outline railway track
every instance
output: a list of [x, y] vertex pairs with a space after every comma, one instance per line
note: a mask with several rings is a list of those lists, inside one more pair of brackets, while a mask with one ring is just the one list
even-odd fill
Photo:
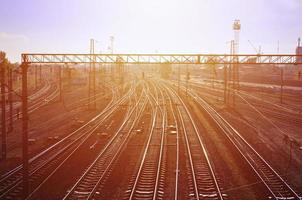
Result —
[[[262, 106], [266, 105], [268, 108], [280, 113], [280, 114], [294, 115], [301, 119], [301, 113], [299, 113], [298, 114], [297, 109], [293, 109], [289, 107], [285, 107], [285, 105], [281, 105], [264, 99], [259, 97], [255, 95], [253, 95], [245, 91], [239, 90], [240, 91], [235, 91], [239, 94], [244, 96], [244, 97], [257, 102]], [[190, 82], [190, 85], [194, 87], [210, 90], [211, 91], [220, 93], [222, 98], [222, 96], [224, 91], [223, 88], [219, 87], [212, 88], [212, 87], [198, 83]], [[231, 87], [230, 90], [232, 90]]]
[[[32, 94], [28, 96], [28, 98], [29, 102], [33, 102], [38, 99], [40, 98], [51, 89], [51, 85], [49, 80], [46, 80], [42, 88], [39, 88], [39, 90]], [[21, 103], [19, 102], [14, 102], [13, 105], [14, 109], [16, 107], [20, 107], [21, 105]], [[15, 91], [19, 92], [20, 94], [21, 89], [16, 89]], [[8, 112], [9, 110], [9, 106], [7, 105], [6, 111]], [[12, 92], [13, 94], [15, 93], [13, 92]]]
[[[28, 113], [32, 113], [42, 107], [46, 105], [50, 102], [54, 100], [59, 95], [59, 91], [58, 87], [55, 87], [55, 90], [48, 94], [47, 94], [46, 98], [45, 96], [42, 97], [43, 94], [44, 96], [46, 92], [50, 89], [50, 84], [49, 87], [47, 87], [41, 91], [39, 90], [38, 94], [33, 94], [36, 96], [31, 96], [29, 97], [30, 101], [29, 102]], [[15, 113], [12, 115], [13, 121], [15, 121], [22, 118], [22, 112], [18, 112], [20, 113]], [[17, 108], [15, 107], [19, 107], [22, 105], [19, 103], [15, 103], [14, 108], [15, 109]], [[6, 118], [7, 123], [10, 119], [11, 118]]]
[[[145, 82], [139, 96], [137, 90], [138, 85], [133, 84], [126, 94], [114, 101], [115, 95], [105, 109], [96, 117], [54, 145], [39, 154], [30, 160], [30, 179], [33, 190], [28, 199], [34, 196], [36, 191], [51, 177], [70, 156], [75, 154], [77, 150], [91, 134], [117, 111], [120, 105], [130, 105], [127, 111], [126, 116], [116, 132], [108, 141], [93, 161], [67, 192], [63, 199], [100, 199], [103, 186], [110, 175], [117, 161], [129, 142], [133, 131], [140, 120], [147, 104], [150, 103], [152, 108], [150, 129], [136, 167], [133, 171], [133, 176], [124, 195], [124, 199], [181, 199], [183, 190], [179, 177], [180, 173], [179, 156], [186, 155], [187, 162], [186, 173], [188, 180], [186, 199], [224, 199], [228, 199], [228, 195], [224, 192], [220, 180], [217, 176], [203, 138], [186, 104], [186, 100], [175, 91], [171, 84], [165, 81], [160, 82], [150, 81], [151, 88], [146, 88]], [[195, 91], [188, 89], [188, 94], [205, 112], [217, 125], [221, 131], [233, 145], [271, 195], [265, 198], [280, 200], [290, 199], [301, 200], [300, 194], [293, 189], [287, 182], [241, 135], [233, 126], [229, 123]], [[19, 166], [0, 177], [0, 199], [14, 199], [21, 196], [22, 188], [22, 166]], [[165, 179], [171, 168], [166, 166], [170, 155], [175, 157], [173, 181]], [[172, 138], [168, 134], [169, 125], [174, 125], [175, 134]], [[166, 144], [176, 144], [170, 150]], [[179, 142], [184, 142], [184, 149], [180, 148]], [[186, 90], [182, 85], [181, 89]]]
[[[243, 91], [235, 91], [236, 98], [236, 102], [238, 110], [245, 110], [243, 116], [247, 116], [241, 122], [252, 128], [255, 132], [259, 132], [259, 128], [262, 125], [263, 129], [266, 129], [268, 127], [274, 129], [275, 133], [280, 136], [272, 138], [271, 142], [279, 145], [283, 145], [278, 141], [278, 137], [284, 138], [288, 136], [295, 141], [299, 141], [299, 138], [296, 136], [291, 134], [291, 131], [298, 129], [301, 125], [302, 120], [301, 115], [294, 111], [290, 109], [268, 101]], [[253, 116], [256, 114], [258, 115], [254, 120]], [[220, 92], [223, 90], [214, 89]], [[206, 94], [202, 94], [203, 98]], [[208, 88], [212, 90], [214, 88]], [[281, 148], [277, 147], [279, 149], [283, 149]], [[261, 119], [259, 122], [259, 118]], [[264, 121], [265, 125], [263, 125]], [[262, 134], [264, 133], [262, 130]]]
[[[146, 143], [148, 138], [151, 127], [151, 123], [153, 117], [150, 111], [151, 107], [150, 105], [149, 86], [148, 84], [144, 83], [145, 90], [144, 97], [146, 102], [143, 106], [139, 106], [143, 109], [135, 109], [133, 117], [139, 116], [126, 141], [122, 146], [120, 151], [111, 164], [106, 172], [100, 180], [100, 184], [94, 188], [96, 188], [95, 192], [91, 193], [90, 199], [122, 199], [124, 196], [128, 188], [127, 187], [131, 181], [133, 181], [134, 172], [138, 169], [139, 162], [142, 156], [144, 149]], [[133, 97], [134, 103], [140, 101], [142, 105], [143, 101], [138, 99], [140, 99], [140, 96], [134, 95]], [[131, 126], [132, 122], [129, 122], [127, 126]], [[124, 167], [127, 162], [127, 168]]]
[[301, 116], [293, 114], [294, 113], [282, 112], [279, 111], [275, 108], [271, 108], [263, 106], [263, 104], [255, 103], [250, 100], [249, 100], [240, 93], [239, 93], [235, 95], [239, 96], [237, 97], [240, 99], [248, 106], [257, 113], [264, 119], [268, 122], [279, 131], [284, 134], [286, 134], [285, 132], [281, 130], [281, 128], [276, 125], [271, 118], [273, 118], [279, 121], [280, 122], [284, 122], [292, 124], [292, 125], [301, 126], [302, 120]]
[[[43, 132], [47, 131], [46, 132], [50, 131], [54, 133], [61, 127], [65, 125], [71, 121], [74, 121], [74, 123], [82, 123], [75, 115], [80, 112], [80, 108], [81, 110], [85, 109], [78, 100], [75, 100], [74, 103], [77, 107], [71, 110], [67, 110], [67, 112], [63, 112], [56, 115], [52, 117], [50, 117], [46, 120], [41, 121], [41, 123], [32, 123], [31, 127], [28, 132], [32, 132], [35, 134], [29, 134], [32, 138], [36, 137], [40, 137], [41, 135], [40, 133], [36, 132], [36, 130], [40, 130]], [[115, 93], [116, 93], [116, 88], [112, 87], [107, 89], [109, 90], [107, 91], [112, 91], [97, 98], [98, 99], [104, 98], [106, 101], [102, 107], [101, 109], [103, 109], [109, 104], [107, 103], [111, 103], [117, 99], [117, 95], [111, 96], [111, 95]], [[19, 133], [15, 131], [9, 138], [10, 140], [8, 148], [8, 151], [12, 151], [17, 149], [20, 148], [21, 142], [13, 138]], [[72, 128], [73, 129], [79, 125], [74, 124], [73, 123]], [[53, 143], [50, 136], [49, 141], [49, 142]], [[58, 136], [54, 136], [56, 137], [53, 137], [56, 141]], [[45, 127], [47, 127], [49, 126], [48, 130], [45, 130]], [[84, 99], [79, 99], [82, 100]]]
[[158, 94], [157, 88], [155, 87], [156, 94], [155, 97], [149, 93], [150, 97], [149, 98], [153, 109], [152, 114], [153, 115], [152, 124], [149, 137], [148, 138], [147, 143], [143, 152], [139, 166], [133, 181], [132, 180], [125, 195], [124, 199], [161, 199], [163, 194], [162, 193], [163, 189], [161, 184], [159, 182], [159, 176], [161, 172], [162, 168], [161, 168], [163, 152], [164, 140], [164, 135], [166, 118], [166, 114], [163, 108], [164, 99], [161, 90]]
[[[276, 119], [274, 121], [282, 123], [289, 123], [298, 127], [301, 125], [302, 119], [300, 114], [297, 114], [297, 112], [293, 112], [292, 110], [274, 103], [261, 99], [246, 92], [242, 91], [236, 91], [235, 95], [245, 104], [249, 107], [262, 118], [274, 127], [281, 133], [285, 135], [287, 134], [279, 127], [276, 124], [272, 119], [272, 118]], [[223, 90], [217, 89], [209, 88], [207, 89], [214, 90], [221, 93], [222, 95]], [[193, 85], [197, 85], [199, 84], [195, 84]], [[209, 98], [213, 98], [215, 97], [211, 97]], [[205, 94], [202, 95], [205, 96]], [[199, 87], [201, 86], [196, 86]]]
[[135, 125], [141, 116], [147, 102], [147, 100], [143, 97], [145, 92], [142, 92], [142, 94], [138, 100], [137, 99], [133, 108], [129, 113], [124, 121], [118, 130], [109, 142], [83, 174], [68, 192], [63, 199], [91, 199], [98, 195], [98, 191], [101, 183], [106, 178], [106, 174], [110, 171], [114, 161], [116, 160], [124, 146], [126, 144]]
[[[122, 98], [114, 103], [112, 102], [98, 115], [75, 131], [70, 134], [57, 143], [53, 145], [34, 157], [30, 159], [30, 176], [32, 179], [32, 181], [36, 181], [36, 179], [40, 178], [42, 173], [48, 170], [50, 166], [55, 166], [58, 164], [62, 164], [61, 161], [65, 158], [71, 155], [85, 140], [85, 138], [88, 138], [91, 133], [99, 127], [101, 123], [110, 116], [119, 106], [121, 104], [134, 92], [131, 90]], [[14, 169], [3, 175], [0, 179], [0, 199], [8, 198], [6, 199], [17, 197], [19, 196], [21, 191], [22, 175], [22, 164]]]
[[173, 98], [177, 100], [177, 112], [179, 116], [180, 122], [180, 129], [183, 133], [185, 141], [186, 149], [189, 161], [189, 172], [190, 178], [188, 190], [189, 196], [186, 198], [193, 199], [227, 199], [227, 194], [222, 193], [221, 189], [219, 185], [219, 181], [215, 174], [214, 167], [213, 167], [207, 150], [202, 138], [199, 134], [198, 129], [187, 107], [181, 97], [177, 94], [170, 88], [166, 87], [170, 92]]
[[[57, 123], [57, 125], [59, 120], [60, 122], [58, 123], [64, 123], [65, 120], [63, 119], [62, 121], [62, 118], [66, 118], [70, 119], [69, 115], [72, 113], [82, 112], [80, 110], [82, 109], [83, 111], [88, 104], [84, 102], [88, 100], [88, 97], [83, 97], [85, 98], [78, 99], [73, 102], [72, 103], [67, 105], [63, 102], [64, 110], [65, 108], [67, 112], [63, 113], [61, 113], [51, 118], [46, 121], [43, 121], [43, 122], [33, 126], [31, 127], [35, 130], [48, 126], [48, 124], [52, 124]], [[96, 94], [97, 97], [96, 98], [97, 102], [99, 100], [105, 99], [107, 102], [107, 100], [112, 103], [112, 101], [116, 101], [118, 97], [117, 97], [116, 93], [117, 91], [117, 87], [114, 86], [110, 87], [108, 85], [108, 91], [112, 91], [105, 94], [101, 94], [103, 93]], [[71, 117], [75, 120], [77, 120], [77, 118], [75, 117]], [[113, 97], [112, 94], [115, 94]], [[107, 105], [106, 103], [105, 106]]]
[[297, 192], [289, 185], [257, 151], [242, 137], [238, 131], [234, 128], [213, 108], [209, 104], [193, 91], [188, 92], [208, 114], [216, 123], [227, 137], [233, 144], [243, 157], [271, 194], [270, 199], [294, 199], [298, 200], [301, 198]]
[[57, 86], [54, 91], [49, 94], [46, 98], [42, 98], [37, 100], [31, 105], [30, 105], [28, 109], [29, 111], [27, 112], [31, 113], [45, 105], [52, 101], [57, 97], [59, 96], [59, 90]]
[[160, 177], [159, 182], [162, 188], [164, 189], [160, 191], [161, 193], [161, 199], [179, 199], [179, 186], [180, 158], [179, 159], [180, 154], [180, 150], [179, 139], [180, 139], [179, 132], [179, 125], [176, 112], [177, 108], [175, 107], [176, 103], [174, 98], [171, 95], [168, 90], [167, 90], [160, 84], [158, 84], [162, 91], [165, 100], [166, 118], [166, 122], [164, 143], [165, 143], [163, 152], [162, 165], [161, 163], [162, 168], [161, 172], [159, 176]]
[[[78, 109], [84, 106], [88, 106], [88, 103], [89, 97], [85, 97], [80, 99], [79, 99], [76, 101], [69, 104], [64, 104], [64, 107], [69, 111], [73, 110]], [[102, 92], [98, 92], [100, 93], [97, 93], [91, 97], [93, 100], [89, 102], [92, 103], [93, 103], [101, 99], [106, 98], [110, 95], [109, 94], [105, 94]], [[103, 90], [103, 87], [107, 89], [107, 90], [112, 88], [113, 86], [111, 85], [107, 83], [105, 83], [102, 87]], [[116, 86], [114, 86], [115, 88], [113, 89], [117, 90], [119, 88]], [[99, 87], [100, 89], [102, 88], [100, 87]]]

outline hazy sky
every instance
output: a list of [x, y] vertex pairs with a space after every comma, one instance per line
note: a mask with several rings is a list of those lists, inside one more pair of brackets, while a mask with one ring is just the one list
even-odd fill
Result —
[[240, 53], [256, 53], [248, 41], [249, 39], [257, 49], [261, 44], [263, 53], [277, 53], [277, 40], [280, 40], [280, 53], [294, 53], [297, 42], [297, 38], [302, 36], [302, 0], [0, 0], [0, 50], [6, 51], [10, 60], [15, 61], [20, 61], [20, 53], [25, 52], [58, 53], [89, 53], [89, 38], [97, 39], [96, 52], [108, 52], [109, 38], [112, 34], [115, 38], [114, 47], [114, 53], [229, 53], [229, 42], [234, 37], [232, 26], [234, 19], [240, 19], [242, 26], [240, 37]]

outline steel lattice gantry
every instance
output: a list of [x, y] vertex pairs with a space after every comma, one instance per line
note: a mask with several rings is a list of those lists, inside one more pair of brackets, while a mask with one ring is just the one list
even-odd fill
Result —
[[249, 54], [232, 55], [216, 54], [22, 54], [22, 63], [30, 64], [33, 63], [62, 63], [66, 64], [79, 63], [77, 64], [86, 63], [115, 63], [120, 62], [132, 64], [160, 64], [164, 63], [179, 64], [302, 64], [302, 55], [283, 55], [261, 54], [257, 55]]

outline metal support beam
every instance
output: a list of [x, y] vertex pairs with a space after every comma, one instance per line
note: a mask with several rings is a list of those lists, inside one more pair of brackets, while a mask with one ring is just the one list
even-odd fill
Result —
[[68, 76], [67, 74], [68, 78], [68, 90], [71, 91], [71, 73], [72, 73], [71, 69], [67, 64], [67, 70]]
[[59, 101], [62, 101], [62, 66], [59, 66], [58, 72], [59, 86]]
[[29, 166], [28, 147], [28, 97], [27, 78], [28, 65], [27, 63], [23, 63], [21, 64], [22, 76], [22, 136], [23, 146], [22, 151], [23, 157], [22, 155], [23, 161], [23, 196], [24, 200], [28, 195], [29, 187]]
[[42, 80], [42, 67], [43, 66], [39, 65], [39, 84], [41, 84]]
[[90, 50], [89, 75], [88, 95], [89, 99], [88, 106], [89, 109], [96, 109], [96, 101], [95, 97], [96, 93], [96, 85], [95, 87], [96, 79], [96, 66], [95, 68], [96, 61], [96, 57], [94, 53], [94, 39], [91, 39], [90, 42]]
[[93, 81], [93, 85], [92, 89], [93, 93], [93, 100], [92, 109], [96, 109], [96, 71], [95, 62], [93, 65], [93, 77], [92, 75], [93, 80], [91, 81]]
[[228, 74], [228, 81], [229, 79], [227, 91], [228, 95], [227, 93], [228, 105], [229, 105], [230, 100], [230, 96], [231, 90], [230, 92], [231, 85], [230, 81], [231, 81], [232, 65], [230, 64], [229, 63]]
[[180, 72], [180, 65], [178, 65], [178, 96], [180, 93], [180, 81], [181, 77]]
[[189, 76], [188, 65], [186, 65], [186, 72], [185, 76], [186, 82], [186, 92], [185, 90], [186, 94], [186, 97], [188, 97], [188, 86]]
[[6, 106], [5, 89], [5, 69], [6, 67], [4, 63], [0, 63], [0, 68], [1, 88], [1, 125], [2, 143], [2, 155], [1, 157], [3, 161], [4, 159], [5, 161], [7, 152], [6, 153], [7, 147], [7, 143], [6, 121]]
[[226, 106], [227, 102], [227, 88], [228, 84], [227, 75], [227, 68], [225, 64], [224, 67], [224, 102]]
[[92, 62], [97, 63], [109, 63], [113, 64], [119, 62], [127, 63], [132, 64], [161, 64], [165, 63], [174, 64], [231, 64], [235, 63], [240, 64], [251, 64], [255, 65], [260, 64], [302, 64], [302, 55], [281, 55], [267, 54], [269, 55], [261, 54], [220, 54], [92, 54], [42, 54], [38, 53], [36, 54], [22, 54], [22, 62], [27, 62], [28, 64], [35, 63], [65, 63], [76, 64], [87, 63], [87, 64]]
[[[234, 108], [235, 106], [235, 93], [236, 77], [235, 79], [236, 68], [235, 63], [231, 63], [232, 79], [232, 100], [233, 98], [232, 103]], [[235, 49], [235, 42], [233, 39], [231, 42], [231, 51], [230, 49], [231, 55], [234, 55]]]
[[214, 90], [215, 85], [214, 87], [216, 79], [216, 75], [215, 72], [216, 74], [215, 64], [212, 64], [210, 65], [211, 69], [211, 77], [212, 87]]
[[34, 74], [35, 78], [35, 89], [37, 89], [38, 85], [38, 69], [36, 65], [34, 68], [34, 70], [35, 76]]
[[13, 129], [13, 92], [12, 94], [13, 88], [13, 69], [10, 67], [8, 70], [8, 76], [9, 74], [8, 83], [8, 89], [9, 93], [8, 93], [9, 109], [9, 123], [8, 132], [11, 132]]
[[280, 79], [280, 102], [282, 105], [283, 101], [283, 93], [284, 79], [284, 71], [282, 67], [281, 66]]

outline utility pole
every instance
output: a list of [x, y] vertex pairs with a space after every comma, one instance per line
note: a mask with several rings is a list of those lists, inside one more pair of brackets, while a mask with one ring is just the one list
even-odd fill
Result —
[[[109, 45], [108, 49], [112, 55], [114, 51], [114, 36], [110, 36], [110, 45]], [[112, 81], [115, 81], [115, 69], [114, 69], [116, 66], [117, 65], [112, 63], [111, 66], [111, 75]]]
[[96, 58], [97, 57], [93, 56], [93, 109], [96, 109], [96, 65], [95, 67]]
[[59, 83], [59, 101], [62, 101], [62, 67], [60, 64], [58, 73]]
[[[91, 95], [91, 62], [90, 60], [88, 75], [88, 109], [90, 109]], [[90, 41], [90, 55], [91, 53], [92, 40], [92, 38]], [[91, 55], [90, 58], [91, 60]]]
[[[280, 102], [282, 105], [283, 101], [283, 93], [284, 77], [284, 70], [282, 66], [280, 67], [279, 65], [280, 69]], [[277, 46], [277, 53], [279, 54], [280, 47], [279, 46], [279, 41], [278, 39]]]
[[282, 105], [283, 101], [283, 92], [284, 78], [284, 72], [283, 67], [281, 67], [281, 71], [280, 76], [281, 74], [281, 78], [280, 83], [281, 81], [280, 87], [281, 85], [280, 91], [281, 89], [280, 94], [280, 102]]
[[39, 82], [41, 85], [42, 77], [42, 65], [40, 63], [39, 68]]
[[178, 96], [180, 92], [180, 66], [178, 63]]
[[23, 146], [22, 150], [23, 166], [23, 197], [25, 200], [28, 195], [29, 187], [29, 164], [28, 159], [29, 161], [28, 154], [28, 99], [27, 80], [27, 75], [28, 65], [27, 63], [23, 63], [21, 64], [22, 76], [22, 140]]
[[68, 76], [68, 88], [70, 92], [71, 90], [71, 67], [70, 69], [69, 65], [66, 64], [67, 68], [66, 67], [67, 71], [68, 75], [67, 73]]
[[5, 88], [5, 67], [6, 69], [5, 62], [5, 53], [0, 52], [0, 64], [1, 72], [0, 70], [1, 84], [1, 107], [2, 111], [1, 120], [1, 125], [2, 143], [2, 157], [1, 155], [2, 160], [5, 160], [6, 158], [6, 148], [7, 141], [6, 134], [6, 107]]
[[212, 77], [211, 75], [212, 82], [211, 80], [212, 84], [212, 88], [214, 89], [214, 83], [215, 79], [214, 81], [215, 77], [215, 64], [213, 63], [214, 64], [210, 64], [210, 65], [212, 69], [211, 68], [212, 74], [211, 72]]
[[188, 82], [190, 78], [190, 75], [188, 69], [188, 65], [186, 65], [186, 98], [188, 95]]
[[235, 106], [235, 83], [236, 85], [235, 80], [235, 72], [236, 74], [235, 70], [236, 71], [234, 63], [232, 62], [234, 62], [234, 40], [232, 40], [231, 43], [231, 47], [232, 63], [233, 63], [232, 65], [231, 63], [232, 68], [231, 66], [232, 74], [232, 94], [233, 102], [232, 100], [233, 106], [234, 108]]
[[232, 44], [233, 58], [233, 63], [234, 61], [233, 68], [233, 105], [235, 108], [235, 87], [237, 91], [238, 89], [239, 91], [239, 70], [238, 57], [233, 55], [237, 55], [239, 52], [239, 36], [241, 28], [241, 25], [240, 20], [236, 19], [233, 24], [234, 35], [233, 46]]
[[227, 87], [228, 83], [227, 76], [227, 66], [228, 65], [224, 64], [224, 102], [226, 106], [227, 102]]
[[[116, 60], [115, 64], [114, 62], [115, 68], [115, 69], [117, 84], [119, 84], [121, 86], [124, 84], [124, 66], [123, 59], [119, 57]], [[123, 87], [119, 87], [121, 88], [118, 90], [121, 92], [119, 92], [121, 95]]]
[[[91, 109], [96, 109], [96, 96], [95, 98], [96, 90], [95, 84], [96, 82], [96, 71], [95, 66], [96, 58], [94, 54], [94, 39], [90, 39], [90, 59], [89, 76], [88, 94], [88, 108]], [[94, 99], [92, 103], [92, 95], [94, 96], [93, 99]]]
[[12, 96], [13, 88], [13, 71], [12, 67], [13, 66], [9, 67], [8, 72], [9, 77], [8, 80], [8, 89], [9, 93], [8, 93], [9, 109], [9, 123], [8, 132], [11, 132], [13, 129], [13, 94]]
[[[229, 106], [230, 98], [230, 91], [231, 93], [230, 88], [231, 87], [230, 84], [232, 83], [228, 82], [227, 93], [227, 102]], [[233, 65], [229, 64], [228, 77], [230, 82], [231, 78], [231, 74], [232, 66]]]
[[186, 98], [188, 95], [188, 80], [187, 73], [189, 72], [186, 72]]
[[37, 66], [34, 66], [35, 74], [35, 89], [37, 89], [38, 85], [38, 70]]

